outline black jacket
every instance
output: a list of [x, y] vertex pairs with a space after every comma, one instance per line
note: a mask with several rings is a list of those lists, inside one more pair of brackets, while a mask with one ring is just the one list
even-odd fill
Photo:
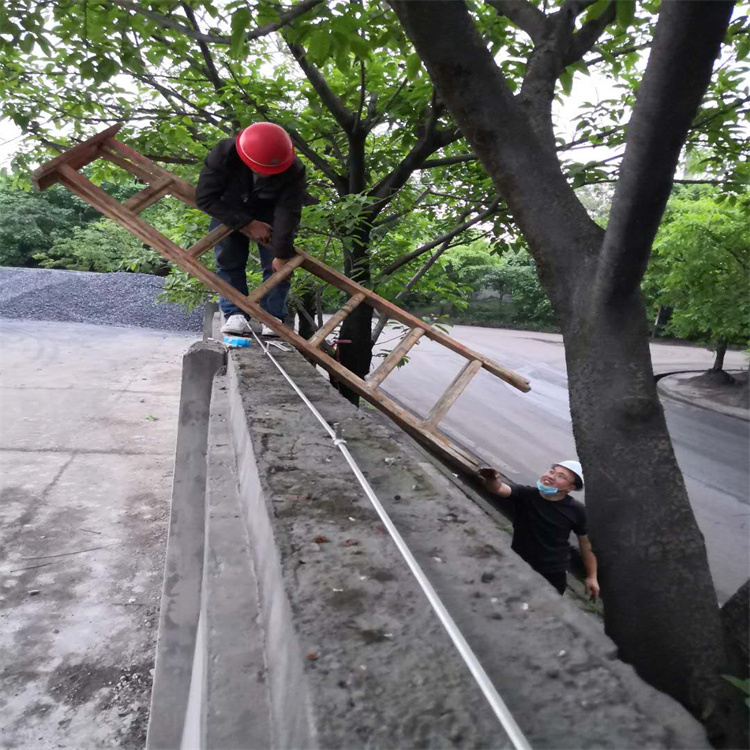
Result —
[[288, 258], [294, 255], [294, 238], [300, 221], [302, 205], [307, 202], [305, 168], [297, 157], [287, 170], [277, 175], [255, 176], [240, 158], [235, 147], [235, 138], [228, 138], [219, 142], [206, 157], [196, 190], [196, 202], [200, 209], [235, 230], [241, 229], [253, 220], [264, 221], [273, 227], [271, 243], [275, 258]]

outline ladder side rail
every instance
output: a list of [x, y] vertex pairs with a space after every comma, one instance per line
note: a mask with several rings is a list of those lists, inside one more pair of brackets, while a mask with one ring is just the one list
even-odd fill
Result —
[[99, 156], [123, 169], [138, 179], [145, 183], [150, 183], [161, 177], [153, 170], [146, 169], [139, 165], [128, 161], [112, 148], [110, 141], [101, 145], [99, 152]]
[[484, 369], [525, 393], [530, 390], [529, 381], [511, 370], [500, 365], [484, 355], [460, 344], [454, 339], [345, 276], [324, 264], [312, 256], [304, 253], [306, 260], [302, 267], [320, 278], [352, 295], [362, 292], [366, 295], [368, 304], [411, 328], [420, 328], [431, 339], [467, 359], [481, 361]]

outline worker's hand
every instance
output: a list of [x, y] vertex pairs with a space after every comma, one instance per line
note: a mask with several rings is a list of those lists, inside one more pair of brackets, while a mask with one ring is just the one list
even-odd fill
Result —
[[270, 243], [272, 226], [264, 222], [256, 220], [252, 220], [246, 227], [250, 235], [251, 239], [262, 244]]
[[272, 263], [272, 269], [274, 272], [278, 271], [288, 262], [289, 258], [273, 258]]
[[585, 579], [585, 587], [587, 595], [590, 597], [591, 601], [596, 601], [598, 597], [600, 592], [600, 588], [596, 577], [589, 577]]
[[483, 480], [487, 481], [491, 481], [495, 480], [499, 478], [499, 474], [497, 470], [490, 467], [486, 467], [479, 470], [478, 474]]

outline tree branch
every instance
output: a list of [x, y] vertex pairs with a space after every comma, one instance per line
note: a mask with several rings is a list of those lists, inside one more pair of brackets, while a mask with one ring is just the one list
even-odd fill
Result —
[[485, 0], [485, 2], [496, 10], [498, 15], [505, 16], [529, 36], [536, 45], [541, 41], [546, 31], [547, 23], [547, 18], [543, 12], [526, 0]]
[[425, 160], [418, 169], [429, 169], [443, 166], [447, 166], [459, 163], [474, 161], [479, 158], [474, 154], [459, 154], [454, 156]]
[[353, 125], [353, 130], [359, 130], [362, 124], [362, 116], [364, 111], [366, 95], [366, 74], [364, 61], [360, 59], [359, 61], [360, 65], [360, 100], [357, 112], [356, 113]]
[[[219, 74], [209, 50], [208, 46], [204, 41], [198, 40], [198, 45], [206, 65], [205, 73], [207, 78], [212, 84], [217, 92], [221, 91], [224, 87], [224, 82]], [[193, 9], [185, 2], [181, 2], [181, 6], [184, 11], [194, 30], [200, 33], [199, 25]]]
[[355, 119], [354, 114], [348, 110], [341, 98], [332, 91], [319, 69], [307, 60], [305, 50], [301, 45], [287, 41], [287, 46], [309, 81], [322, 101], [345, 132], [350, 135], [353, 130]]
[[701, 100], [710, 81], [713, 66], [734, 7], [732, 0], [714, 0], [710, 2], [666, 2], [662, 6], [648, 63], [630, 121], [620, 178], [613, 199], [597, 272], [596, 291], [599, 296], [608, 299], [630, 295], [637, 289], [646, 267], [652, 244], [671, 190], [680, 153]]
[[404, 78], [399, 85], [394, 93], [390, 98], [379, 114], [375, 112], [373, 102], [371, 101], [367, 119], [365, 122], [365, 126], [368, 132], [378, 124], [389, 110], [392, 105], [407, 83], [408, 79]]
[[438, 103], [435, 93], [433, 93], [432, 104], [421, 136], [404, 158], [390, 173], [371, 188], [368, 195], [377, 200], [369, 209], [369, 219], [373, 222], [377, 215], [388, 203], [393, 196], [406, 182], [412, 173], [420, 168], [421, 163], [431, 154], [461, 138], [459, 130], [438, 130], [439, 117], [442, 110], [442, 104]]
[[[231, 37], [227, 36], [202, 33], [172, 19], [144, 8], [140, 5], [123, 0], [103, 0], [113, 5], [146, 17], [165, 28], [171, 29], [197, 41], [206, 43], [227, 45], [231, 44]], [[263, 37], [285, 26], [323, 1], [324, 0], [303, 0], [284, 13], [280, 14], [278, 21], [265, 24], [247, 33], [244, 38], [249, 41]]]
[[[651, 42], [647, 42], [639, 45], [633, 45], [608, 53], [608, 57], [617, 57], [637, 51], [647, 49], [651, 47]], [[590, 66], [607, 60], [607, 57], [602, 56], [586, 61], [586, 64]], [[599, 47], [596, 51], [600, 51]]]
[[597, 18], [586, 22], [577, 33], [573, 34], [566, 53], [563, 60], [563, 68], [581, 59], [594, 45], [609, 24], [616, 19], [616, 0], [612, 0], [605, 11]]
[[437, 238], [406, 254], [401, 257], [382, 270], [380, 276], [386, 276], [391, 274], [414, 259], [452, 238], [465, 231], [472, 226], [484, 220], [495, 212], [500, 202], [499, 196], [484, 210], [471, 219], [455, 227]]

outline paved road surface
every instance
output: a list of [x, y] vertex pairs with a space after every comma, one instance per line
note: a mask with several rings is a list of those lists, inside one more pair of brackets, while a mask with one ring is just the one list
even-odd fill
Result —
[[[490, 464], [500, 467], [510, 478], [523, 483], [533, 482], [552, 456], [569, 457], [575, 454], [569, 411], [562, 336], [552, 334], [461, 326], [452, 327], [451, 333], [456, 339], [522, 374], [532, 382], [532, 392], [524, 394], [481, 370], [441, 424], [446, 430]], [[696, 516], [707, 541], [709, 559], [720, 600], [725, 601], [747, 578], [750, 562], [748, 547], [750, 468], [750, 423], [735, 418], [665, 399], [667, 420]], [[424, 416], [464, 363], [460, 357], [424, 339], [412, 352], [410, 364], [391, 374], [385, 384], [388, 392]], [[706, 369], [712, 364], [713, 354], [705, 349], [667, 344], [653, 344], [652, 351], [655, 373]], [[731, 351], [725, 364], [729, 368], [746, 366], [745, 356]], [[386, 330], [381, 340], [393, 337], [397, 332]]]

